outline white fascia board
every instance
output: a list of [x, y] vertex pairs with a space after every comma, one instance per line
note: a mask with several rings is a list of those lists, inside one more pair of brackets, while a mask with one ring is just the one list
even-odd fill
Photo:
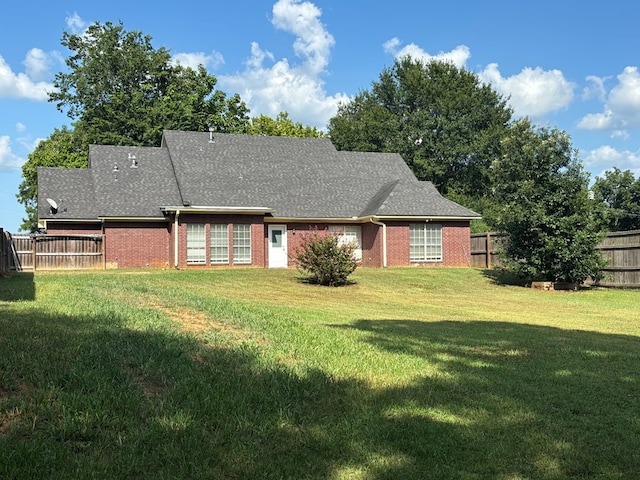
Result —
[[267, 207], [255, 207], [233, 206], [161, 206], [160, 209], [165, 212], [171, 213], [180, 212], [181, 214], [190, 213], [221, 213], [234, 214], [232, 213], [243, 214], [270, 213], [274, 209]]
[[102, 222], [118, 221], [123, 222], [167, 222], [170, 220], [166, 217], [138, 217], [116, 216], [101, 216], [97, 218]]

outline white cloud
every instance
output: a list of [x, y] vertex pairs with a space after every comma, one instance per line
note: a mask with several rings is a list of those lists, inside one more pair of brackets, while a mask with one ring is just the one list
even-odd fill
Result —
[[396, 58], [400, 58], [408, 55], [415, 59], [423, 62], [436, 61], [443, 61], [450, 62], [460, 68], [465, 67], [466, 63], [471, 56], [469, 48], [464, 45], [460, 45], [448, 52], [440, 52], [434, 55], [430, 54], [418, 46], [412, 43], [402, 47], [399, 39], [394, 37], [383, 44], [384, 51], [392, 55]]
[[0, 136], [0, 168], [20, 168], [25, 161], [25, 159], [21, 158], [13, 153], [11, 147], [11, 140], [9, 136]]
[[625, 150], [621, 151], [606, 145], [587, 152], [583, 157], [583, 161], [586, 167], [592, 172], [599, 171], [598, 176], [603, 176], [606, 170], [611, 170], [613, 165], [622, 170], [631, 170], [636, 176], [640, 176], [640, 151], [634, 152]]
[[[614, 136], [623, 137], [627, 136], [627, 129], [640, 126], [640, 73], [637, 67], [627, 66], [617, 77], [618, 82], [609, 92], [604, 101], [604, 107], [602, 113], [591, 113], [584, 116], [578, 124], [578, 128], [589, 130], [612, 130]], [[598, 79], [604, 88], [604, 79]], [[587, 77], [591, 80], [598, 77]]]
[[209, 54], [206, 54], [202, 52], [190, 53], [179, 53], [172, 56], [172, 64], [179, 64], [185, 67], [189, 67], [196, 70], [199, 65], [203, 65], [206, 69], [214, 69], [225, 63], [221, 53], [214, 51]]
[[43, 50], [36, 48], [32, 48], [28, 53], [23, 63], [25, 66], [28, 77], [34, 80], [41, 81], [49, 79], [51, 76], [51, 67], [53, 63], [51, 58]]
[[605, 81], [611, 77], [599, 77], [591, 75], [586, 77], [586, 80], [591, 84], [584, 88], [582, 96], [583, 100], [588, 100], [592, 98], [596, 98], [601, 101], [604, 102], [606, 98], [606, 89], [604, 85]]
[[274, 4], [272, 11], [272, 24], [277, 28], [295, 35], [294, 50], [297, 56], [303, 58], [305, 68], [309, 70], [309, 75], [315, 75], [323, 73], [328, 63], [331, 49], [335, 43], [333, 36], [327, 31], [324, 25], [320, 22], [321, 10], [312, 3], [298, 0], [280, 0]]
[[[35, 81], [29, 74], [23, 73], [14, 73], [1, 55], [0, 58], [0, 98], [25, 98], [38, 101], [48, 101], [48, 96], [47, 92], [53, 89], [52, 85], [43, 81]], [[30, 70], [36, 68], [35, 66], [37, 55], [28, 56], [25, 62]]]
[[276, 61], [271, 53], [262, 49], [255, 41], [251, 45], [251, 57], [247, 60], [244, 71], [234, 75], [222, 75], [218, 77], [221, 86], [225, 91], [239, 93], [250, 109], [252, 117], [262, 114], [274, 117], [282, 111], [288, 112], [291, 118], [304, 124], [324, 129], [328, 121], [336, 112], [339, 103], [347, 101], [348, 97], [344, 94], [327, 95], [321, 75], [325, 74], [334, 40], [320, 20], [321, 10], [312, 3], [299, 0], [278, 0], [273, 7], [272, 24], [277, 28], [293, 34], [295, 38], [293, 45], [294, 52], [301, 62], [292, 64], [285, 58]]
[[80, 34], [84, 32], [88, 25], [75, 11], [73, 14], [69, 16], [65, 19], [67, 27], [72, 33], [76, 34]]
[[483, 81], [490, 84], [500, 93], [506, 97], [510, 97], [510, 104], [517, 116], [541, 117], [548, 113], [564, 109], [570, 104], [574, 97], [575, 84], [566, 80], [562, 72], [558, 70], [544, 70], [540, 67], [532, 68], [526, 67], [519, 73], [510, 77], [503, 77], [496, 63], [491, 63], [479, 74], [479, 78]]

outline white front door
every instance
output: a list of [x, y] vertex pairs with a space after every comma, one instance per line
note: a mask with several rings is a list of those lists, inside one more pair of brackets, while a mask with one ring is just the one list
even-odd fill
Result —
[[269, 268], [286, 268], [288, 264], [287, 241], [287, 229], [286, 225], [268, 225], [269, 243], [269, 258], [268, 262]]

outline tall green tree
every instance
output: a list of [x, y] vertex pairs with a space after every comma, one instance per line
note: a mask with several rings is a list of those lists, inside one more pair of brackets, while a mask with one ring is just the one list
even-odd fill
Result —
[[295, 122], [290, 119], [287, 112], [280, 112], [275, 119], [265, 115], [260, 115], [251, 119], [251, 123], [247, 133], [254, 135], [258, 135], [312, 138], [323, 138], [327, 136], [320, 130], [314, 127], [309, 126], [305, 126], [300, 122]]
[[582, 283], [589, 277], [600, 279], [604, 262], [596, 247], [602, 237], [594, 205], [589, 193], [589, 174], [585, 172], [569, 137], [565, 132], [555, 129], [533, 127], [528, 120], [521, 120], [514, 123], [503, 143], [503, 155], [492, 163], [494, 207], [487, 220], [494, 230], [505, 235], [503, 247], [503, 260], [512, 271], [528, 281], [544, 280]]
[[64, 32], [61, 43], [72, 52], [66, 60], [68, 71], [55, 74], [54, 89], [49, 95], [49, 99], [72, 120], [72, 128], [57, 130], [31, 153], [23, 169], [23, 178], [17, 197], [25, 206], [27, 217], [22, 221], [21, 230], [37, 231], [37, 186], [36, 171], [38, 166], [86, 167], [89, 144], [158, 146], [164, 129], [189, 130], [204, 130], [210, 127], [218, 131], [230, 133], [246, 133], [250, 125], [249, 110], [237, 94], [230, 97], [216, 88], [217, 79], [200, 66], [196, 70], [173, 64], [169, 52], [163, 47], [156, 49], [152, 46], [151, 37], [135, 31], [126, 31], [121, 23], [116, 25], [108, 23], [94, 23], [81, 35]]
[[57, 73], [54, 80], [55, 91], [51, 92], [49, 100], [56, 103], [58, 109], [72, 119], [77, 133], [86, 138], [88, 143], [123, 145], [158, 145], [163, 129], [202, 130], [210, 126], [224, 132], [245, 132], [249, 124], [248, 110], [237, 94], [229, 98], [222, 92], [214, 89], [218, 80], [201, 66], [195, 70], [172, 63], [169, 51], [163, 47], [154, 49], [150, 36], [136, 31], [126, 31], [121, 23], [116, 25], [108, 22], [92, 24], [82, 35], [64, 32], [61, 43], [72, 52], [65, 62], [70, 71]]
[[351, 101], [340, 106], [336, 116], [329, 120], [328, 133], [337, 148], [343, 150], [398, 152], [419, 179], [432, 181], [442, 193], [450, 197], [480, 199], [488, 192], [489, 177], [488, 170], [492, 160], [499, 155], [501, 141], [505, 134], [512, 116], [512, 111], [505, 100], [488, 85], [482, 83], [474, 73], [446, 62], [437, 61], [423, 62], [407, 57], [396, 60], [392, 67], [384, 69], [370, 91], [362, 91]]
[[616, 167], [612, 170], [606, 171], [602, 177], [597, 177], [592, 188], [594, 200], [603, 206], [603, 222], [606, 228], [611, 231], [624, 231], [640, 229], [640, 178], [636, 179], [630, 170], [623, 171]]

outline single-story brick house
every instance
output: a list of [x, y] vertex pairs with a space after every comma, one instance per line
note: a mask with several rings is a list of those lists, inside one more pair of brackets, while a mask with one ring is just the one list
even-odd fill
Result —
[[173, 267], [177, 268], [227, 266], [286, 267], [292, 265], [291, 256], [306, 232], [319, 229], [338, 232], [343, 239], [358, 241], [357, 255], [365, 267], [425, 265], [468, 266], [470, 262], [470, 223], [478, 214], [443, 197], [430, 182], [418, 181], [399, 154], [337, 151], [329, 139], [292, 138], [165, 130], [160, 147], [138, 147], [95, 145], [90, 146], [88, 169], [38, 168], [38, 219], [48, 234], [102, 234], [106, 268]]

